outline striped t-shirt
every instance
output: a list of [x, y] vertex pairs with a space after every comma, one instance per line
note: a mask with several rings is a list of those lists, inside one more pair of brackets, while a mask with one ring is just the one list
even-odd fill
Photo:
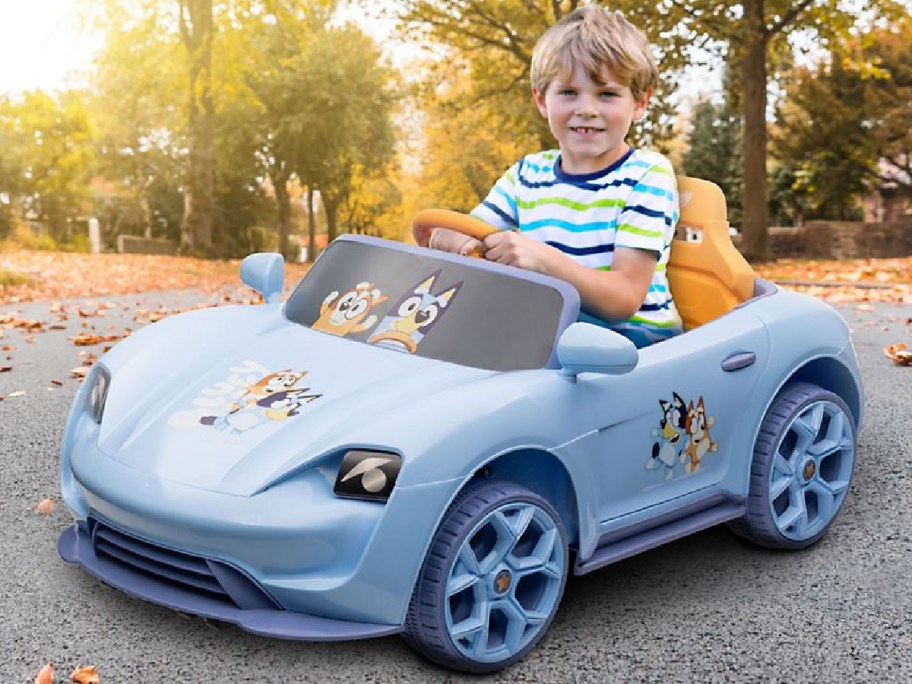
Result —
[[588, 174], [570, 174], [560, 170], [560, 151], [554, 150], [528, 155], [512, 166], [496, 183], [484, 201], [472, 211], [472, 215], [502, 230], [518, 230], [558, 249], [582, 265], [601, 270], [611, 270], [615, 247], [635, 248], [655, 252], [658, 258], [649, 291], [638, 312], [627, 321], [603, 321], [583, 312], [580, 319], [616, 329], [620, 332], [633, 328], [649, 334], [653, 341], [681, 332], [681, 321], [672, 301], [666, 274], [671, 242], [679, 213], [676, 180], [670, 163], [659, 153], [632, 148], [625, 156], [604, 170]]

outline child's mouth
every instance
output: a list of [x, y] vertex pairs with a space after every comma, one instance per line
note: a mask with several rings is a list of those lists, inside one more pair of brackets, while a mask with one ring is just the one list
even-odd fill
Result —
[[586, 137], [590, 137], [595, 135], [604, 131], [604, 129], [592, 127], [570, 127], [571, 131], [579, 135]]

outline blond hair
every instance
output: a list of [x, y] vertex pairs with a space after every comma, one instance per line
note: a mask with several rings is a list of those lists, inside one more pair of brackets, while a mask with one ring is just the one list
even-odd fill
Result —
[[617, 11], [611, 11], [596, 5], [588, 5], [573, 11], [543, 33], [534, 48], [531, 66], [531, 85], [543, 94], [554, 80], [569, 79], [576, 65], [582, 66], [590, 79], [597, 84], [604, 81], [603, 69], [607, 68], [623, 85], [629, 87], [635, 100], [640, 103], [652, 90], [658, 78], [658, 71], [645, 36]]

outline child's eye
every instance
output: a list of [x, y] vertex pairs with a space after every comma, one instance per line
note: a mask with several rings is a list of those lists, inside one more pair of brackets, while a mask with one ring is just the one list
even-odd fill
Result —
[[571, 96], [575, 95], [575, 91], [569, 88], [559, 89], [558, 94], [562, 96]]
[[609, 99], [617, 96], [617, 93], [616, 93], [612, 91], [605, 91], [599, 94], [604, 99]]

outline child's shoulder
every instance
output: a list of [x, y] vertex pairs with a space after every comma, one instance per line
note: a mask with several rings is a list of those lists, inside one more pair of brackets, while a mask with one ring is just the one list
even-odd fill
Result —
[[674, 178], [674, 171], [671, 163], [665, 156], [658, 152], [651, 150], [639, 148], [635, 148], [627, 161], [627, 166], [634, 168], [642, 169], [644, 174], [651, 172], [671, 175]]
[[516, 164], [519, 169], [526, 169], [535, 172], [553, 172], [556, 163], [560, 154], [559, 150], [554, 149], [550, 150], [544, 150], [527, 154], [522, 157]]

